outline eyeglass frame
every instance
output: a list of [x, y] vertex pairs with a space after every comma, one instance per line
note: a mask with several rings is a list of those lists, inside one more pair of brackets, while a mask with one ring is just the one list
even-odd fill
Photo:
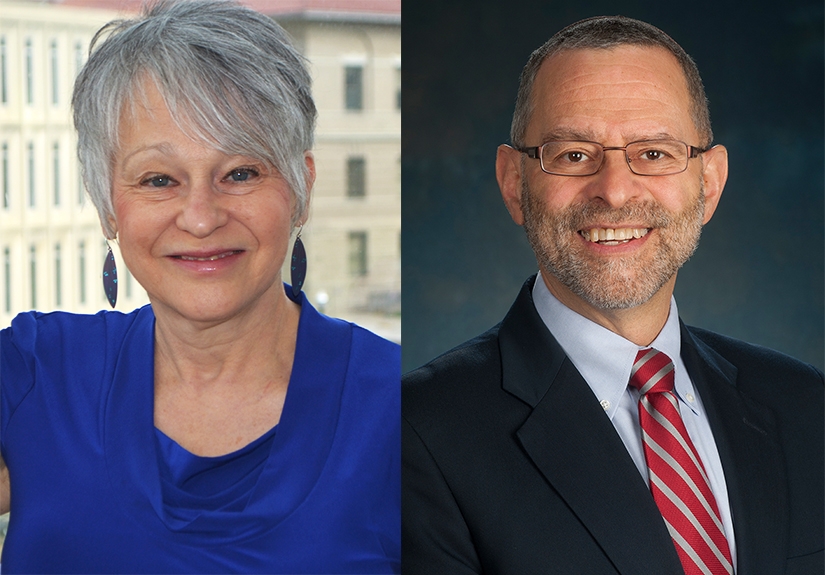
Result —
[[[512, 145], [510, 146], [517, 151], [525, 154], [530, 158], [539, 160], [541, 169], [545, 174], [570, 177], [588, 177], [597, 174], [604, 165], [606, 157], [605, 151], [619, 150], [623, 151], [626, 163], [630, 171], [636, 175], [647, 177], [676, 175], [687, 170], [690, 160], [710, 150], [712, 146], [705, 148], [690, 145], [680, 140], [660, 139], [632, 141], [621, 147], [608, 147], [596, 142], [584, 140], [555, 140], [547, 141], [539, 146], [527, 147]], [[602, 159], [598, 167], [594, 172], [585, 174], [568, 174], [552, 172], [545, 169], [542, 158], [542, 150], [546, 145], [560, 142], [568, 142], [592, 144], [602, 148]], [[687, 149], [687, 156], [684, 168], [678, 171], [659, 174], [642, 174], [633, 170], [632, 163], [627, 153], [627, 147], [646, 142], [657, 142], [660, 141], [667, 141], [684, 145]]]

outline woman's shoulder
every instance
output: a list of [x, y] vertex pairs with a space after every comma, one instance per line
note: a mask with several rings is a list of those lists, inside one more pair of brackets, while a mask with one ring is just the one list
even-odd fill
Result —
[[344, 319], [331, 318], [320, 314], [319, 315], [331, 328], [328, 333], [338, 332], [340, 343], [344, 344], [344, 338], [349, 339], [351, 369], [354, 364], [360, 369], [369, 368], [373, 370], [394, 372], [398, 371], [400, 376], [401, 349], [400, 345], [382, 337], [364, 327]]
[[113, 311], [101, 311], [95, 314], [79, 314], [59, 311], [47, 312], [28, 311], [18, 314], [12, 321], [10, 326], [2, 331], [4, 341], [22, 349], [32, 349], [45, 345], [70, 344], [74, 345], [100, 345], [105, 342], [119, 339], [139, 320], [153, 319], [151, 309], [148, 305], [128, 313]]
[[348, 320], [331, 317], [317, 311], [302, 293], [301, 310], [301, 324], [299, 328], [299, 340], [302, 333], [315, 344], [320, 344], [322, 339], [326, 345], [337, 348], [350, 347], [351, 361], [359, 362], [366, 360], [383, 367], [400, 370], [400, 345], [378, 335], [368, 329]]
[[75, 399], [97, 393], [100, 384], [112, 369], [113, 361], [133, 327], [141, 322], [150, 322], [146, 327], [151, 327], [154, 318], [149, 307], [125, 314], [118, 312], [102, 312], [92, 315], [86, 315], [63, 312], [25, 312], [16, 316], [9, 327], [0, 331], [0, 377], [3, 409], [13, 409], [22, 402], [32, 388], [38, 387], [62, 401], [67, 397]]
[[400, 345], [385, 338], [380, 336], [366, 328], [354, 323], [349, 323], [352, 327], [354, 344], [368, 348], [391, 360], [395, 358], [400, 362]]
[[373, 393], [380, 389], [394, 393], [400, 385], [401, 353], [400, 345], [390, 341], [355, 323], [342, 319], [328, 317], [308, 305], [303, 309], [302, 316], [305, 342], [311, 342], [314, 354], [322, 354], [331, 367], [344, 373], [348, 388], [354, 386], [365, 391], [369, 390]]
[[381, 337], [370, 331], [356, 324], [350, 324], [352, 328], [352, 340], [348, 370], [348, 381], [356, 380], [361, 388], [376, 393], [383, 389], [383, 394], [400, 397], [401, 355], [401, 349], [399, 345]]

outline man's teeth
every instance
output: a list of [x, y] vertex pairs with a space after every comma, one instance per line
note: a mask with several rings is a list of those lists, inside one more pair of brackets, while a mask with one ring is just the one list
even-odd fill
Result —
[[179, 256], [180, 259], [188, 261], [215, 261], [229, 256], [235, 253], [234, 251], [232, 251], [207, 257], [201, 257], [187, 256], [183, 255]]
[[581, 230], [581, 235], [587, 240], [593, 243], [603, 241], [610, 242], [627, 241], [640, 238], [644, 236], [650, 231], [649, 228], [595, 228], [588, 230]]

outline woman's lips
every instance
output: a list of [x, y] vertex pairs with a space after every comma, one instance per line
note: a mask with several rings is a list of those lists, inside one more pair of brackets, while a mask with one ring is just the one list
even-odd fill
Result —
[[195, 254], [191, 253], [176, 254], [169, 257], [182, 269], [187, 269], [193, 272], [200, 273], [211, 273], [232, 268], [239, 258], [245, 253], [244, 250], [223, 250], [221, 251]]
[[206, 255], [199, 255], [183, 254], [172, 256], [172, 257], [186, 261], [203, 262], [216, 261], [242, 252], [242, 250], [229, 250], [223, 252]]

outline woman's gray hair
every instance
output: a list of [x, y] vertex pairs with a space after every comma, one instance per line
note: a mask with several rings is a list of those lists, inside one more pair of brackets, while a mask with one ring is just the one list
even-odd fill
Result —
[[521, 74], [520, 82], [510, 135], [512, 144], [520, 146], [527, 144], [523, 141], [533, 109], [532, 88], [536, 75], [543, 62], [552, 55], [565, 51], [580, 49], [609, 49], [624, 45], [664, 48], [675, 57], [684, 73], [691, 102], [691, 116], [702, 140], [700, 146], [709, 147], [713, 141], [708, 103], [702, 81], [695, 63], [680, 45], [661, 30], [645, 22], [621, 16], [600, 16], [579, 21], [561, 30], [543, 45], [532, 53]]
[[89, 59], [76, 80], [72, 102], [83, 180], [98, 211], [105, 233], [110, 239], [116, 234], [108, 220], [114, 216], [111, 196], [113, 160], [118, 149], [119, 120], [126, 108], [146, 101], [146, 84], [153, 81], [179, 127], [188, 135], [228, 154], [250, 156], [277, 170], [287, 182], [294, 196], [293, 225], [306, 214], [309, 193], [305, 152], [312, 148], [316, 109], [311, 94], [311, 80], [303, 58], [293, 46], [287, 33], [272, 19], [227, 0], [161, 0], [150, 6], [137, 19], [113, 21], [102, 28], [92, 40]]

